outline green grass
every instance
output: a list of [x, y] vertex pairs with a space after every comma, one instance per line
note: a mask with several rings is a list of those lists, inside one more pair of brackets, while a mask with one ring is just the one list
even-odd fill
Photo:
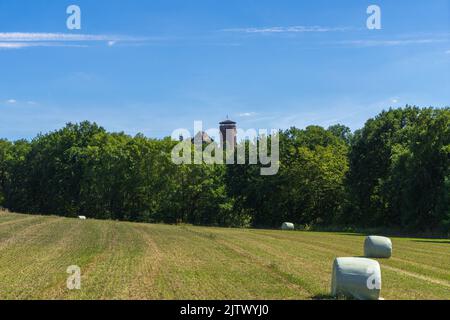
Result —
[[[329, 292], [332, 261], [337, 256], [362, 256], [364, 236], [356, 234], [315, 232], [285, 232], [273, 230], [251, 230], [141, 224], [122, 222], [72, 219], [0, 213], [0, 299], [313, 299], [326, 297]], [[393, 238], [394, 253], [392, 259], [380, 260], [383, 280], [382, 295], [385, 299], [450, 299], [450, 240], [432, 240], [408, 238]], [[81, 290], [70, 290], [66, 289], [67, 269], [71, 265], [78, 265], [82, 270]]]

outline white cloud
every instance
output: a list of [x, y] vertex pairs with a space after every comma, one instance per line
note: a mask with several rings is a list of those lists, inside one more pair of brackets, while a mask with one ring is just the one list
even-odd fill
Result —
[[237, 115], [240, 117], [251, 117], [256, 115], [258, 113], [252, 112], [244, 112], [246, 113], [241, 113]]
[[424, 39], [410, 39], [388, 40], [358, 40], [342, 41], [338, 43], [345, 45], [349, 45], [363, 47], [387, 46], [397, 46], [408, 45], [423, 44], [442, 43], [449, 42], [445, 39], [433, 38], [426, 38]]
[[50, 43], [46, 42], [0, 42], [0, 50], [3, 49], [19, 49], [33, 47], [87, 47], [87, 45], [79, 44], [60, 43], [54, 42]]
[[15, 99], [9, 99], [4, 101], [5, 104], [14, 105], [12, 104], [24, 105], [28, 105], [32, 106], [37, 105], [39, 104], [35, 101], [30, 100], [28, 101], [19, 101]]
[[18, 49], [32, 47], [87, 47], [88, 43], [99, 42], [105, 42], [109, 46], [115, 45], [118, 41], [131, 42], [135, 42], [153, 40], [162, 40], [155, 38], [151, 39], [147, 38], [135, 38], [127, 36], [111, 35], [78, 34], [58, 33], [38, 33], [16, 32], [0, 32], [0, 49]]
[[260, 27], [238, 28], [224, 29], [221, 31], [229, 32], [252, 33], [262, 34], [279, 33], [294, 33], [317, 32], [330, 32], [345, 31], [351, 29], [347, 27], [333, 27], [311, 26], [288, 26], [286, 27]]
[[19, 49], [27, 46], [25, 45], [27, 44], [19, 43], [14, 43], [4, 42], [0, 42], [0, 49]]
[[41, 41], [116, 41], [120, 39], [124, 40], [128, 37], [124, 37], [112, 35], [103, 35], [81, 34], [54, 33], [34, 33], [12, 32], [6, 33], [0, 33], [0, 41], [24, 42]]

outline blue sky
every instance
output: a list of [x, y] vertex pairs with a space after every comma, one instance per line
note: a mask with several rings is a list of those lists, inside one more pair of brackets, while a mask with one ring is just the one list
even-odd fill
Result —
[[[38, 133], [58, 129], [66, 123], [86, 120], [95, 121], [111, 131], [124, 131], [130, 134], [141, 132], [150, 137], [168, 136], [176, 128], [192, 129], [194, 120], [202, 120], [206, 128], [214, 127], [228, 115], [243, 128], [287, 128], [291, 126], [304, 127], [311, 124], [326, 126], [340, 122], [356, 129], [383, 109], [409, 104], [442, 107], [450, 105], [450, 0], [417, 1], [395, 0], [372, 1], [356, 0], [273, 1], [261, 0], [152, 0], [146, 1], [90, 0], [0, 0], [0, 136], [8, 139], [31, 138]], [[379, 5], [382, 13], [382, 30], [366, 29], [366, 8], [373, 3]], [[68, 30], [66, 26], [66, 8], [73, 3], [81, 8], [81, 30]]]

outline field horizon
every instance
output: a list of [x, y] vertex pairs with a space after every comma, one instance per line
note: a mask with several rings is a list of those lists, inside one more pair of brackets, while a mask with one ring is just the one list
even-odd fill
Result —
[[[83, 220], [52, 216], [43, 216], [12, 213], [0, 213], [0, 299], [209, 299], [254, 299], [258, 300], [275, 299], [329, 299], [332, 263], [335, 257], [352, 256], [362, 256], [364, 235], [354, 233], [289, 231], [258, 229], [239, 229], [122, 222], [103, 220]], [[430, 239], [393, 237], [393, 258], [379, 260], [382, 272], [382, 289], [381, 294], [384, 299], [450, 299], [450, 255], [448, 239]], [[70, 290], [66, 288], [67, 268], [75, 264], [81, 268], [81, 290]]]

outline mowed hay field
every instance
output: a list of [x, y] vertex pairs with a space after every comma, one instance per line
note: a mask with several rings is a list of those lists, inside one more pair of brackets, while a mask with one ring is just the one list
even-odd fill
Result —
[[[232, 229], [142, 224], [122, 222], [72, 219], [49, 216], [48, 217], [0, 213], [0, 299], [315, 299], [326, 298], [329, 291], [333, 258], [340, 256], [362, 256], [364, 236], [355, 234]], [[433, 240], [402, 238], [393, 238], [394, 254], [390, 260], [380, 260], [382, 269], [382, 296], [386, 299], [450, 299], [450, 240]], [[81, 290], [70, 290], [66, 289], [67, 269], [71, 265], [78, 265], [82, 271]]]

